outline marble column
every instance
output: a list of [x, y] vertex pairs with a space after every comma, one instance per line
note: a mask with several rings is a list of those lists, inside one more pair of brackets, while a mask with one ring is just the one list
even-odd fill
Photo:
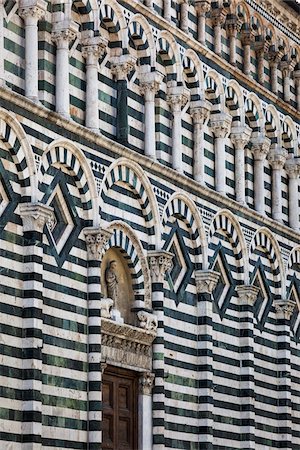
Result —
[[190, 113], [193, 119], [194, 128], [193, 132], [194, 148], [193, 146], [194, 165], [194, 169], [193, 173], [195, 181], [199, 182], [201, 185], [205, 185], [204, 178], [204, 133], [203, 128], [204, 124], [208, 119], [211, 109], [211, 103], [205, 100], [199, 100], [193, 103], [190, 108]]
[[184, 32], [188, 34], [189, 32], [188, 26], [189, 24], [189, 19], [188, 14], [189, 8], [189, 4], [188, 0], [180, 0], [180, 29]]
[[225, 154], [225, 140], [228, 136], [230, 132], [231, 124], [232, 120], [232, 116], [226, 113], [220, 113], [211, 115], [210, 123], [211, 125], [211, 129], [214, 134], [215, 138], [214, 150], [215, 156], [215, 187], [218, 192], [224, 195], [226, 194], [226, 170], [225, 163], [226, 159]]
[[258, 81], [263, 87], [264, 85], [265, 77], [264, 68], [264, 64], [265, 56], [268, 52], [268, 51], [270, 44], [266, 39], [260, 36], [259, 40], [254, 42], [254, 49], [256, 53], [257, 61], [257, 71]]
[[273, 219], [277, 221], [282, 222], [282, 184], [281, 182], [282, 172], [287, 156], [287, 151], [276, 144], [272, 145], [268, 155], [268, 159], [270, 164], [272, 168], [272, 215]]
[[236, 201], [246, 206], [245, 191], [245, 154], [244, 150], [250, 139], [252, 133], [252, 129], [249, 126], [245, 125], [243, 126], [235, 126], [231, 128], [231, 133], [230, 137], [235, 147], [235, 181]]
[[167, 103], [169, 104], [171, 111], [173, 115], [172, 136], [172, 168], [182, 174], [183, 174], [182, 149], [182, 107], [185, 106], [189, 99], [190, 94], [188, 89], [183, 86], [169, 86], [167, 92]]
[[283, 55], [283, 49], [281, 48], [277, 49], [276, 50], [274, 45], [270, 47], [268, 55], [270, 70], [270, 77], [271, 89], [273, 93], [278, 94], [278, 65]]
[[241, 371], [240, 375], [241, 379], [240, 385], [241, 399], [241, 406], [243, 413], [243, 420], [245, 424], [243, 428], [243, 448], [251, 449], [255, 450], [255, 368], [254, 345], [254, 313], [253, 309], [259, 290], [256, 286], [248, 285], [240, 285], [235, 288], [239, 296], [240, 314], [240, 348], [242, 349], [241, 356]]
[[280, 376], [277, 378], [278, 388], [278, 395], [277, 399], [278, 403], [278, 413], [279, 421], [278, 432], [280, 435], [281, 444], [286, 450], [290, 450], [294, 449], [292, 434], [293, 427], [294, 425], [292, 419], [292, 391], [291, 368], [291, 331], [290, 320], [296, 305], [295, 301], [287, 300], [280, 300], [274, 300], [273, 304], [275, 308], [277, 321], [276, 325], [277, 337], [277, 359], [278, 363], [277, 368], [277, 372]]
[[254, 40], [254, 36], [251, 30], [250, 29], [249, 25], [244, 24], [245, 27], [242, 29], [241, 34], [241, 43], [242, 41], [244, 51], [243, 68], [245, 75], [249, 76], [251, 71], [251, 46]]
[[67, 119], [70, 118], [70, 110], [69, 87], [69, 46], [70, 42], [74, 41], [76, 37], [75, 29], [71, 27], [63, 29], [59, 29], [59, 22], [56, 27], [54, 25], [52, 35], [52, 39], [56, 44], [56, 86], [55, 84], [56, 92], [56, 112], [60, 114]]
[[152, 450], [152, 439], [153, 441], [152, 432], [152, 391], [154, 380], [154, 374], [148, 372], [144, 372], [139, 379], [139, 392], [138, 405], [139, 429], [138, 436], [139, 440], [138, 447], [139, 449], [148, 450]]
[[229, 37], [230, 55], [230, 64], [235, 66], [236, 64], [236, 39], [239, 28], [237, 16], [232, 14], [229, 14], [226, 19], [226, 23], [225, 23], [227, 35]]
[[291, 92], [290, 88], [291, 74], [293, 70], [293, 64], [289, 61], [285, 60], [280, 63], [280, 69], [282, 73], [283, 81], [283, 88], [284, 100], [289, 103], [290, 102]]
[[289, 206], [289, 223], [290, 227], [299, 232], [299, 181], [298, 181], [300, 173], [300, 162], [298, 158], [291, 158], [286, 161], [285, 166], [286, 171], [289, 177], [289, 188], [288, 192]]
[[295, 86], [296, 94], [296, 99], [297, 109], [300, 113], [300, 68], [296, 70], [294, 70], [293, 74]]
[[42, 383], [43, 365], [42, 361], [43, 347], [43, 232], [45, 224], [52, 218], [53, 210], [51, 207], [38, 203], [22, 203], [19, 208], [23, 226], [24, 273], [23, 292], [24, 297], [23, 312], [23, 337], [22, 341], [23, 347], [22, 351], [23, 363], [23, 378], [24, 386], [23, 391], [22, 432], [23, 442], [22, 447], [25, 450], [42, 450]]
[[214, 422], [214, 410], [213, 369], [213, 292], [218, 282], [220, 275], [219, 273], [211, 270], [197, 270], [195, 273], [195, 280], [198, 297], [197, 308], [197, 316], [198, 336], [197, 343], [199, 387], [198, 402], [198, 414], [200, 441], [206, 450], [213, 450], [214, 446], [213, 426]]
[[194, 6], [197, 14], [198, 22], [197, 26], [198, 30], [198, 38], [199, 42], [203, 45], [206, 45], [206, 28], [205, 30], [206, 22], [206, 14], [210, 11], [211, 7], [211, 0], [195, 0]]
[[164, 19], [168, 21], [169, 22], [171, 22], [171, 0], [163, 0], [163, 10], [164, 8], [163, 15]]
[[85, 123], [86, 127], [95, 132], [99, 132], [99, 112], [98, 89], [98, 60], [105, 52], [107, 41], [99, 36], [82, 41], [82, 54], [86, 61], [86, 102]]
[[222, 32], [222, 27], [224, 26], [226, 18], [226, 10], [222, 8], [215, 8], [217, 9], [212, 9], [211, 15], [213, 28], [214, 28], [214, 52], [219, 55], [221, 55], [222, 44], [221, 40]]
[[252, 139], [252, 151], [254, 159], [254, 202], [255, 210], [259, 213], [263, 215], [265, 214], [265, 197], [264, 182], [265, 178], [264, 173], [264, 162], [266, 158], [270, 148], [271, 142], [268, 138], [263, 135], [261, 135]]
[[164, 361], [165, 355], [164, 310], [164, 280], [166, 272], [170, 271], [172, 267], [172, 254], [165, 251], [149, 251], [148, 257], [152, 286], [152, 304], [153, 312], [158, 318], [157, 336], [153, 344], [153, 370], [155, 377], [155, 384], [153, 388], [152, 412], [153, 416], [153, 450], [165, 450], [165, 365]]
[[136, 58], [128, 54], [126, 54], [119, 57], [114, 57], [110, 59], [111, 65], [111, 71], [116, 81], [117, 85], [117, 112], [116, 135], [117, 141], [123, 144], [128, 144], [128, 102], [127, 81], [127, 77], [129, 73], [133, 70], [136, 64]]
[[19, 15], [24, 20], [25, 26], [25, 93], [26, 97], [35, 102], [38, 102], [38, 21], [44, 17], [46, 9], [46, 2], [43, 0], [39, 0], [29, 3], [23, 0], [20, 2]]
[[88, 227], [83, 229], [87, 248], [87, 290], [88, 298], [87, 302], [88, 312], [88, 322], [87, 326], [88, 330], [88, 438], [89, 448], [100, 448], [102, 440], [102, 393], [101, 389], [102, 377], [101, 354], [101, 281], [100, 277], [101, 273], [100, 266], [105, 249], [111, 235], [111, 233], [99, 227]]
[[161, 83], [163, 79], [163, 75], [157, 71], [155, 72], [149, 72], [141, 75], [140, 82], [140, 91], [143, 96], [145, 101], [144, 112], [144, 149], [145, 155], [153, 159], [156, 159], [156, 149], [155, 126], [155, 96], [159, 89]]

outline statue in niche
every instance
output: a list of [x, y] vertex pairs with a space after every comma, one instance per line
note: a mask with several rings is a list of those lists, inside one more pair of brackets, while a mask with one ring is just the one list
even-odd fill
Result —
[[107, 297], [112, 299], [116, 305], [116, 303], [118, 298], [118, 278], [116, 273], [117, 263], [115, 260], [113, 260], [109, 262], [108, 266], [105, 271], [105, 280], [107, 288]]

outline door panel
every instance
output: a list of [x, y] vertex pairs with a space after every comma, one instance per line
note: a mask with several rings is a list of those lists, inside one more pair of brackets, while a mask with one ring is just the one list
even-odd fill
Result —
[[134, 372], [112, 367], [108, 367], [103, 374], [102, 390], [103, 412], [103, 439], [102, 448], [108, 450], [137, 450], [137, 410], [138, 380], [137, 376]]

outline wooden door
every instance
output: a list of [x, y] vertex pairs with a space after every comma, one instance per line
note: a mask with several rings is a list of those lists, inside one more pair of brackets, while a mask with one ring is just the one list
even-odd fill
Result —
[[103, 429], [102, 448], [108, 450], [137, 450], [137, 421], [138, 379], [135, 373], [130, 371], [119, 369], [120, 368], [108, 367], [104, 372], [102, 386], [103, 416]]

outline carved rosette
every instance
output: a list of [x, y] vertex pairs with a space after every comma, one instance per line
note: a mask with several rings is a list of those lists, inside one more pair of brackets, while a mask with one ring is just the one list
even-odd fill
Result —
[[272, 147], [268, 155], [268, 160], [273, 169], [278, 170], [282, 169], [286, 161], [286, 159], [288, 154], [286, 150], [278, 146]]
[[212, 106], [212, 105], [209, 101], [205, 100], [200, 100], [192, 103], [190, 107], [190, 113], [193, 119], [194, 124], [199, 124], [203, 125], [206, 120], [208, 119]]
[[154, 379], [155, 377], [153, 373], [149, 372], [144, 372], [139, 379], [139, 390], [140, 394], [145, 395], [151, 396], [152, 389], [154, 384]]
[[173, 254], [169, 252], [163, 251], [159, 252], [153, 251], [154, 252], [149, 251], [148, 254], [148, 261], [150, 270], [150, 274], [152, 283], [164, 283], [165, 274], [171, 270], [173, 266], [172, 262]]
[[250, 139], [252, 133], [252, 129], [246, 125], [242, 126], [232, 127], [230, 136], [231, 140], [237, 149], [239, 149], [243, 150], [248, 143]]
[[279, 319], [283, 319], [290, 320], [291, 317], [293, 313], [294, 309], [296, 305], [296, 302], [292, 300], [274, 300], [273, 304], [275, 308], [277, 318]]
[[251, 285], [240, 285], [236, 287], [236, 288], [241, 304], [253, 306], [257, 298], [259, 292], [259, 288], [255, 286]]
[[195, 273], [196, 289], [198, 294], [209, 294], [211, 295], [215, 288], [218, 282], [220, 275], [219, 273], [212, 270], [196, 270]]
[[252, 146], [251, 150], [253, 154], [255, 160], [261, 160], [261, 161], [265, 159], [269, 151], [271, 144], [271, 143], [270, 139], [265, 136], [261, 135], [256, 138], [252, 139]]
[[19, 205], [19, 209], [23, 224], [23, 232], [35, 231], [41, 233], [43, 233], [44, 226], [47, 222], [52, 220], [53, 214], [53, 208], [43, 204], [35, 203], [24, 203]]
[[232, 117], [230, 114], [222, 113], [217, 113], [219, 114], [212, 115], [210, 120], [211, 128], [216, 138], [223, 138], [227, 137], [230, 131], [232, 121]]
[[101, 260], [107, 245], [112, 233], [106, 230], [99, 227], [88, 227], [83, 230], [86, 241], [87, 247], [88, 260], [95, 260], [99, 261]]

